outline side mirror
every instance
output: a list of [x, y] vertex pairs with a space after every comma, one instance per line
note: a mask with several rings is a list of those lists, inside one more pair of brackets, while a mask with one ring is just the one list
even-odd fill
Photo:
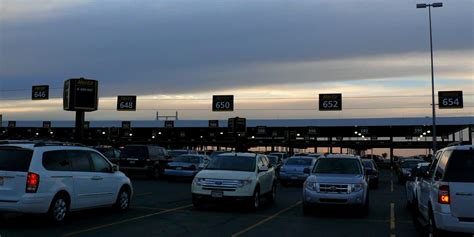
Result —
[[304, 168], [303, 173], [308, 174], [310, 174], [311, 173], [310, 168]]
[[270, 169], [266, 166], [261, 166], [263, 167], [259, 167], [258, 171], [259, 169], [259, 172], [265, 172], [269, 170]]
[[114, 173], [118, 171], [119, 171], [119, 166], [115, 164], [112, 166], [112, 172]]

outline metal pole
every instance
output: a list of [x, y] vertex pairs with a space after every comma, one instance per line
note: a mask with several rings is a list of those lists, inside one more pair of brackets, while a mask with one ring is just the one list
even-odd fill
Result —
[[431, 6], [428, 6], [429, 14], [429, 19], [430, 37], [430, 41], [431, 61], [431, 74], [432, 94], [432, 123], [433, 129], [432, 127], [433, 133], [433, 154], [436, 152], [437, 148], [437, 144], [436, 121], [435, 102], [434, 76], [433, 56], [433, 52], [432, 33], [431, 14]]

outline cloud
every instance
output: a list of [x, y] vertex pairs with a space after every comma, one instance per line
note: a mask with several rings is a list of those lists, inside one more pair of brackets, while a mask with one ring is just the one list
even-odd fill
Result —
[[0, 20], [5, 21], [32, 20], [40, 18], [43, 19], [52, 17], [56, 15], [62, 15], [68, 12], [66, 10], [90, 3], [90, 0], [33, 0], [35, 1], [27, 0], [3, 0], [0, 4]]

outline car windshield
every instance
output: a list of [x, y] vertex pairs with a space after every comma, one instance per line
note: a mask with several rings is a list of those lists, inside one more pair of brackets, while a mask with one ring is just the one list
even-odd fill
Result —
[[449, 160], [444, 179], [444, 181], [449, 182], [474, 182], [474, 150], [454, 150]]
[[268, 155], [276, 156], [280, 158], [283, 158], [284, 155], [281, 153], [271, 153]]
[[288, 159], [288, 162], [287, 160], [286, 165], [304, 166], [310, 166], [312, 162], [312, 159], [298, 158], [290, 158], [292, 159]]
[[329, 158], [325, 159], [321, 159], [316, 163], [313, 174], [314, 173], [325, 174], [360, 174], [362, 173], [359, 161], [355, 159], [335, 158]]
[[146, 146], [126, 146], [123, 150], [120, 155], [120, 158], [139, 158], [144, 159], [148, 158], [148, 150]]
[[247, 156], [231, 156], [221, 155], [215, 157], [211, 160], [206, 168], [208, 170], [223, 170], [244, 171], [248, 171], [250, 172], [255, 171], [256, 165], [256, 159], [255, 157]]
[[414, 168], [422, 161], [403, 161], [401, 165], [402, 168]]
[[267, 156], [267, 157], [272, 165], [275, 165], [277, 163], [278, 159], [278, 157], [274, 156]]
[[200, 158], [197, 156], [196, 156], [183, 155], [179, 156], [173, 159], [173, 161], [177, 162], [181, 162], [196, 163], [200, 163]]

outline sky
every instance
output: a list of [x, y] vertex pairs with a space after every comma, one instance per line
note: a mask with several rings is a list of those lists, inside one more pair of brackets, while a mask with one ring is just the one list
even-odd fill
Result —
[[[155, 119], [157, 111], [163, 115], [179, 113], [180, 119], [223, 119], [235, 116], [259, 119], [308, 118], [421, 117], [431, 116], [431, 87], [428, 9], [416, 9], [417, 0], [384, 1], [380, 0], [177, 0], [0, 0], [0, 112], [5, 120], [73, 120], [74, 113], [62, 110], [62, 89], [64, 81], [70, 78], [84, 77], [99, 80], [100, 95], [99, 110], [87, 114], [88, 120], [138, 120]], [[474, 116], [474, 0], [444, 0], [444, 7], [432, 9], [435, 80], [436, 90], [462, 90], [464, 94], [464, 109], [438, 110], [440, 116]], [[338, 112], [318, 112], [318, 93], [343, 93], [343, 110]], [[235, 94], [235, 112], [211, 112], [211, 97], [218, 94]], [[116, 112], [116, 95], [138, 95], [137, 112]], [[31, 101], [31, 85], [50, 85], [50, 101]]]

